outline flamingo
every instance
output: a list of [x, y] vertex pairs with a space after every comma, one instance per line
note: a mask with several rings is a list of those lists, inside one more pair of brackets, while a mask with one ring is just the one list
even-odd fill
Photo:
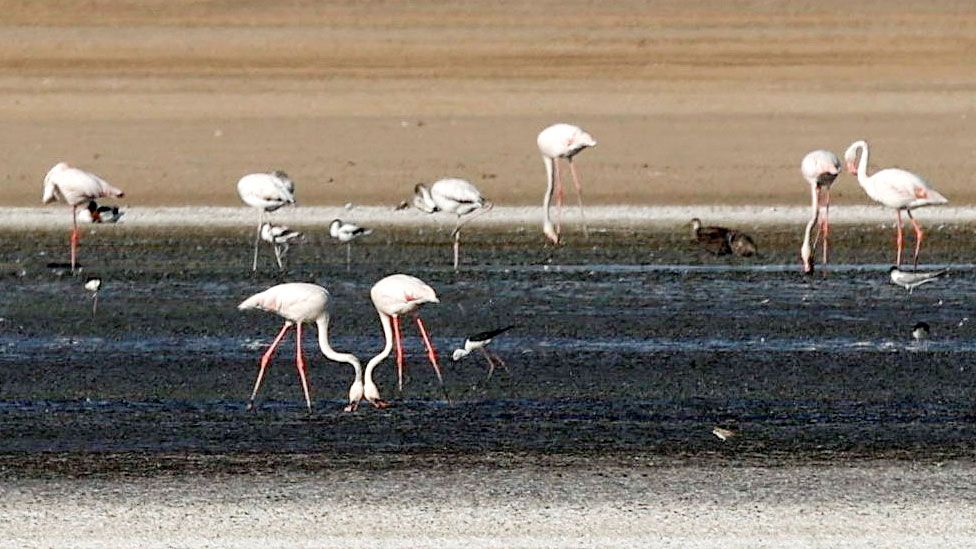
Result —
[[125, 193], [94, 174], [72, 167], [64, 162], [59, 162], [49, 170], [44, 179], [42, 200], [45, 204], [58, 200], [65, 202], [72, 207], [73, 229], [70, 240], [70, 257], [72, 274], [76, 271], [76, 252], [80, 234], [77, 222], [77, 209], [79, 205], [85, 204], [98, 198], [111, 196], [123, 198]]
[[351, 223], [345, 222], [339, 219], [334, 219], [330, 225], [330, 236], [346, 244], [347, 252], [347, 272], [350, 268], [351, 260], [351, 242], [360, 237], [372, 234], [373, 230], [361, 227]]
[[[436, 351], [431, 342], [426, 328], [417, 311], [424, 303], [440, 303], [434, 290], [418, 278], [404, 274], [393, 274], [380, 280], [372, 287], [370, 295], [379, 316], [384, 333], [385, 347], [367, 363], [368, 372], [391, 354], [395, 339], [397, 351], [398, 390], [402, 390], [404, 373], [404, 354], [402, 344], [400, 324], [400, 315], [413, 313], [420, 333], [425, 343], [429, 359], [443, 390], [443, 379], [437, 359]], [[367, 388], [366, 398], [371, 399], [379, 399], [379, 392], [368, 392], [376, 389], [375, 385]]]
[[[917, 269], [919, 251], [924, 235], [920, 226], [911, 213], [912, 209], [933, 205], [947, 204], [948, 199], [936, 191], [922, 178], [910, 172], [896, 168], [882, 169], [871, 176], [867, 175], [869, 152], [868, 144], [862, 139], [851, 144], [845, 152], [844, 157], [849, 173], [857, 175], [859, 184], [872, 199], [889, 208], [895, 209], [897, 217], [897, 246], [896, 265], [900, 267], [903, 244], [903, 224], [900, 211], [905, 210], [914, 228], [916, 239], [914, 255], [914, 265]], [[860, 150], [860, 162], [854, 163]]]
[[245, 175], [238, 181], [237, 188], [240, 197], [247, 205], [257, 209], [259, 213], [259, 217], [254, 245], [254, 251], [252, 271], [256, 271], [257, 267], [258, 248], [261, 236], [264, 212], [272, 212], [288, 204], [295, 204], [294, 183], [285, 172], [277, 170], [269, 173], [257, 173]]
[[[471, 182], [458, 178], [444, 178], [433, 183], [429, 189], [423, 184], [416, 185], [412, 205], [425, 213], [434, 213], [440, 211], [457, 214], [457, 222], [453, 232], [454, 240], [454, 271], [459, 270], [460, 231], [462, 227], [477, 217], [491, 210], [493, 206], [492, 202], [484, 198], [479, 190]], [[462, 216], [477, 212], [466, 219], [462, 223]]]
[[[812, 254], [819, 240], [823, 238], [823, 260], [825, 267], [828, 261], [829, 214], [830, 196], [830, 187], [840, 172], [841, 164], [835, 153], [825, 150], [816, 150], [806, 154], [801, 163], [801, 173], [810, 185], [812, 199], [811, 203], [812, 211], [811, 219], [806, 226], [801, 252], [802, 267], [805, 274], [811, 274], [814, 268]], [[817, 234], [812, 245], [810, 239], [813, 226], [819, 222]], [[820, 219], [820, 211], [822, 207], [824, 211]]]
[[259, 372], [247, 408], [251, 410], [270, 359], [291, 326], [296, 325], [296, 363], [308, 411], [312, 412], [304, 357], [301, 348], [303, 322], [314, 322], [317, 326], [320, 349], [328, 359], [349, 364], [355, 369], [355, 379], [349, 390], [349, 399], [345, 412], [355, 411], [365, 394], [370, 404], [378, 408], [387, 407], [386, 403], [369, 395], [379, 395], [371, 376], [374, 365], [367, 366], [364, 376], [360, 361], [352, 354], [336, 352], [331, 346], [328, 339], [328, 329], [330, 317], [330, 294], [324, 287], [308, 283], [284, 283], [272, 287], [247, 299], [238, 305], [238, 310], [258, 309], [274, 313], [285, 319], [283, 327], [261, 359]]
[[[546, 236], [555, 244], [559, 244], [560, 225], [563, 191], [562, 179], [558, 167], [558, 158], [566, 158], [569, 165], [578, 199], [581, 219], [585, 236], [589, 236], [583, 209], [581, 185], [573, 161], [575, 155], [585, 149], [596, 145], [596, 141], [586, 132], [577, 126], [563, 123], [557, 123], [542, 130], [538, 135], [537, 143], [546, 167], [547, 177], [547, 188], [544, 196], [543, 209], [543, 229]], [[557, 222], [554, 228], [549, 216], [550, 203], [555, 186], [557, 205]]]

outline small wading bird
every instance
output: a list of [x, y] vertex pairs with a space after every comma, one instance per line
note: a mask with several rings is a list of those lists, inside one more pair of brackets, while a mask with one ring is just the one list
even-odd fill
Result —
[[[559, 158], [565, 158], [570, 168], [579, 203], [581, 221], [583, 226], [584, 236], [588, 236], [588, 230], [584, 215], [581, 184], [573, 161], [575, 156], [585, 149], [597, 145], [596, 141], [586, 132], [577, 126], [563, 123], [557, 123], [542, 130], [537, 137], [537, 144], [543, 157], [547, 175], [547, 187], [544, 195], [543, 210], [543, 231], [547, 238], [555, 244], [559, 243], [561, 228], [561, 213], [563, 197], [563, 184], [558, 162]], [[555, 191], [557, 206], [556, 224], [554, 226], [550, 218], [550, 202]]]
[[453, 361], [457, 361], [463, 358], [475, 350], [480, 350], [484, 356], [489, 365], [489, 369], [487, 379], [491, 378], [496, 366], [495, 361], [507, 370], [507, 365], [498, 355], [485, 348], [495, 337], [506, 332], [515, 326], [511, 325], [505, 327], [478, 333], [467, 338], [464, 343], [463, 348], [459, 348], [454, 351], [452, 357]]
[[940, 278], [948, 276], [949, 269], [943, 269], [938, 271], [926, 272], [913, 272], [903, 271], [894, 266], [889, 270], [891, 282], [904, 288], [911, 292], [917, 287], [935, 281]]
[[[895, 168], [883, 169], [870, 176], [866, 175], [869, 156], [868, 144], [862, 139], [851, 144], [846, 151], [844, 157], [848, 171], [852, 174], [856, 174], [860, 185], [872, 200], [896, 211], [897, 219], [897, 246], [896, 265], [900, 267], [903, 245], [903, 223], [900, 211], [905, 210], [915, 230], [916, 242], [913, 261], [916, 268], [918, 263], [918, 256], [924, 233], [910, 210], [926, 206], [944, 204], [949, 201], [929, 185], [925, 180], [910, 172]], [[861, 159], [855, 164], [859, 151]]]
[[349, 270], [351, 262], [351, 242], [360, 237], [372, 234], [372, 229], [363, 228], [351, 223], [344, 222], [339, 219], [334, 219], [330, 225], [330, 236], [346, 244], [347, 252], [347, 270]]
[[372, 366], [367, 367], [364, 374], [359, 361], [354, 355], [335, 351], [331, 346], [328, 339], [330, 295], [324, 287], [306, 283], [287, 283], [274, 286], [245, 300], [238, 306], [238, 310], [258, 309], [274, 313], [285, 319], [283, 327], [261, 359], [260, 366], [252, 394], [247, 405], [248, 410], [253, 409], [255, 399], [268, 365], [275, 351], [290, 328], [296, 325], [296, 364], [308, 411], [312, 411], [304, 357], [301, 346], [303, 323], [316, 323], [318, 331], [318, 340], [321, 351], [330, 360], [349, 364], [355, 369], [355, 377], [349, 391], [349, 401], [344, 411], [355, 411], [364, 396], [374, 407], [383, 408], [387, 404], [378, 399], [378, 393], [372, 379]]
[[92, 317], [94, 318], [97, 311], [98, 293], [102, 284], [102, 279], [95, 277], [90, 277], [85, 280], [84, 288], [88, 291], [92, 293], [92, 299], [93, 303], [92, 310]]
[[263, 222], [265, 212], [273, 212], [282, 207], [289, 204], [295, 204], [294, 183], [284, 171], [274, 171], [270, 173], [256, 173], [246, 175], [240, 179], [237, 185], [238, 192], [242, 200], [248, 205], [260, 211], [255, 238], [252, 271], [256, 271], [257, 267], [258, 250]]
[[276, 225], [269, 223], [264, 223], [261, 227], [261, 239], [271, 244], [274, 252], [276, 261], [280, 270], [284, 270], [284, 266], [283, 262], [289, 250], [292, 241], [303, 237], [302, 233], [291, 230], [286, 226], [282, 225]]
[[72, 208], [73, 228], [70, 240], [70, 254], [71, 272], [75, 273], [77, 263], [76, 259], [78, 242], [80, 238], [80, 233], [78, 228], [77, 207], [100, 197], [124, 197], [124, 192], [95, 175], [70, 166], [66, 163], [60, 162], [50, 169], [44, 180], [42, 200], [45, 204], [58, 200], [66, 203]]
[[714, 226], [703, 227], [699, 218], [691, 219], [692, 238], [705, 250], [715, 255], [728, 255], [733, 253], [743, 257], [751, 257], [757, 253], [757, 248], [751, 237], [737, 230]]
[[[414, 195], [411, 200], [411, 204], [416, 208], [429, 214], [441, 211], [455, 214], [457, 218], [456, 226], [452, 234], [454, 238], [454, 260], [453, 265], [456, 272], [459, 267], [460, 233], [462, 227], [474, 219], [491, 210], [493, 206], [492, 202], [485, 199], [477, 188], [466, 180], [455, 178], [447, 178], [436, 181], [429, 189], [422, 184], [416, 185]], [[410, 205], [403, 201], [396, 209], [405, 209]], [[462, 221], [462, 215], [475, 214]]]
[[920, 321], [913, 326], [911, 334], [913, 338], [916, 342], [920, 344], [926, 340], [927, 340], [930, 334], [930, 328], [928, 324], [924, 321]]
[[87, 208], [78, 212], [78, 220], [84, 223], [117, 223], [124, 214], [117, 206], [99, 206], [96, 201], [92, 200], [88, 204]]
[[[828, 262], [828, 251], [830, 190], [832, 184], [840, 172], [841, 166], [840, 161], [834, 153], [826, 150], [816, 150], [806, 154], [801, 163], [801, 172], [805, 180], [810, 184], [811, 196], [811, 218], [806, 226], [801, 251], [802, 268], [805, 274], [811, 274], [814, 269], [813, 253], [821, 238], [823, 242], [823, 263], [825, 267]], [[811, 244], [811, 235], [814, 225], [817, 225], [817, 233]]]
[[717, 426], [713, 428], [712, 433], [717, 437], [724, 442], [736, 436], [737, 432], [733, 430], [720, 427]]
[[[415, 277], [403, 274], [394, 274], [381, 279], [372, 287], [370, 295], [380, 319], [385, 339], [385, 347], [367, 363], [368, 372], [391, 354], [395, 340], [397, 355], [398, 390], [402, 390], [404, 375], [404, 358], [400, 322], [400, 316], [413, 313], [419, 330], [425, 344], [429, 359], [443, 391], [443, 379], [437, 359], [436, 351], [431, 343], [428, 332], [417, 311], [424, 303], [439, 303], [435, 291], [429, 286]], [[367, 398], [379, 399], [378, 392], [371, 395], [367, 392]]]

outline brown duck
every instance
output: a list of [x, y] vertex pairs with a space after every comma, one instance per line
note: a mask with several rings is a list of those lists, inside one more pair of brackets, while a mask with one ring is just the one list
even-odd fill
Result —
[[749, 257], [757, 254], [757, 248], [751, 237], [737, 230], [713, 226], [703, 227], [699, 218], [691, 219], [692, 236], [697, 243], [705, 250], [715, 255], [725, 255], [734, 254], [744, 257]]

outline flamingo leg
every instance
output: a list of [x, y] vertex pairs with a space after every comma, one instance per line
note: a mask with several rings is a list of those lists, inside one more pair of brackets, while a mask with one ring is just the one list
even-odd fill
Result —
[[309, 388], [306, 373], [306, 365], [301, 348], [302, 332], [302, 323], [298, 322], [296, 326], [297, 328], [296, 343], [296, 364], [304, 394], [308, 412], [311, 413], [311, 406]]
[[481, 351], [489, 365], [489, 370], [485, 380], [490, 380], [492, 376], [495, 369], [495, 364], [490, 354], [487, 350], [482, 347]]
[[562, 177], [559, 168], [558, 157], [553, 162], [554, 178], [556, 189], [557, 208], [556, 221], [556, 232], [557, 238], [561, 233], [561, 216], [563, 197], [563, 188]]
[[76, 214], [77, 206], [72, 206], [73, 230], [70, 239], [70, 254], [71, 270], [72, 274], [76, 274], [76, 259], [78, 243], [80, 239], [80, 234], [77, 223], [77, 218]]
[[825, 205], [823, 220], [823, 263], [825, 268], [828, 263], [829, 249], [829, 220], [830, 198], [830, 186], [824, 188], [823, 192]]
[[896, 242], [897, 248], [896, 261], [896, 265], [900, 267], [901, 265], [901, 259], [903, 244], [903, 230], [902, 219], [900, 214], [900, 210], [896, 210], [897, 220], [897, 231]]
[[581, 222], [583, 226], [584, 236], [588, 238], [588, 227], [585, 219], [582, 195], [581, 184], [572, 158], [571, 156], [568, 160], [572, 177], [578, 200]]
[[401, 340], [400, 321], [399, 315], [393, 315], [392, 321], [394, 336], [396, 346], [397, 360], [398, 390], [402, 391], [404, 376], [404, 353]]
[[254, 407], [254, 400], [257, 394], [269, 362], [278, 346], [286, 334], [292, 323], [290, 321], [286, 321], [283, 327], [261, 359], [259, 372], [251, 396], [247, 405], [247, 410], [252, 410]]
[[915, 231], [916, 241], [914, 256], [914, 268], [917, 270], [920, 247], [924, 236], [924, 233], [920, 225], [911, 214], [910, 210], [906, 210], [906, 211]]
[[263, 222], [263, 215], [264, 211], [262, 208], [259, 212], [259, 221], [257, 227], [256, 235], [254, 243], [254, 250], [252, 268], [252, 272], [256, 272], [257, 267], [258, 251], [259, 244], [260, 240], [261, 226]]
[[424, 341], [428, 352], [428, 356], [434, 369], [440, 383], [443, 389], [443, 377], [437, 360], [436, 351], [428, 335], [428, 333], [422, 320], [418, 314], [416, 320], [419, 330]]

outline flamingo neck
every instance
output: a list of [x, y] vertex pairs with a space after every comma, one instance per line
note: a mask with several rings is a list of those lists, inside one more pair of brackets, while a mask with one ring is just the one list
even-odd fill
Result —
[[322, 353], [329, 359], [338, 362], [342, 362], [352, 365], [355, 371], [355, 382], [361, 382], [363, 377], [362, 368], [360, 362], [354, 355], [335, 351], [331, 346], [328, 340], [328, 328], [329, 320], [327, 315], [323, 315], [316, 320], [316, 324], [318, 329], [318, 340]]
[[810, 259], [812, 255], [811, 237], [812, 231], [818, 220], [819, 216], [819, 204], [820, 190], [817, 185], [811, 185], [811, 201], [812, 215], [805, 229], [804, 239], [801, 249], [801, 256], [805, 272], [810, 266]]
[[378, 311], [385, 338], [385, 345], [382, 351], [369, 360], [365, 370], [366, 385], [373, 385], [372, 373], [376, 366], [386, 358], [387, 358], [392, 351], [393, 345], [393, 341], [391, 323], [390, 317], [384, 313]]
[[869, 156], [869, 149], [867, 143], [865, 142], [859, 144], [861, 151], [857, 172], [858, 179], [859, 183], [863, 186], [871, 182], [867, 174], [867, 168]]
[[552, 223], [550, 217], [550, 205], [554, 187], [554, 159], [545, 155], [543, 158], [545, 164], [547, 176], [547, 187], [544, 195], [543, 214], [544, 228], [552, 228]]

